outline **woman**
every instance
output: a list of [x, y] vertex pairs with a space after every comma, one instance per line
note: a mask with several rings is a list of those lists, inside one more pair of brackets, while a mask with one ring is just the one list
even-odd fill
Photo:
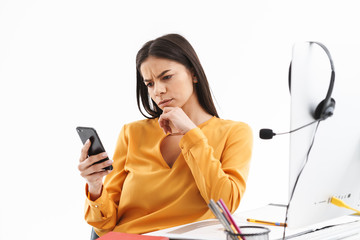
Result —
[[[100, 236], [110, 231], [133, 233], [144, 233], [214, 217], [207, 205], [211, 199], [217, 200], [221, 198], [232, 212], [236, 210], [244, 193], [252, 148], [252, 133], [250, 127], [244, 123], [220, 119], [213, 103], [207, 79], [195, 51], [186, 39], [176, 34], [169, 34], [148, 42], [139, 50], [136, 59], [137, 81], [137, 98], [139, 110], [147, 119], [134, 122], [123, 126], [116, 147], [113, 159], [100, 164], [91, 165], [104, 157], [106, 153], [87, 157], [87, 152], [91, 143], [87, 142], [82, 149], [79, 167], [81, 174], [87, 181], [86, 190], [85, 219]], [[112, 163], [114, 168], [111, 172], [101, 170]], [[107, 175], [103, 184], [101, 179]]]

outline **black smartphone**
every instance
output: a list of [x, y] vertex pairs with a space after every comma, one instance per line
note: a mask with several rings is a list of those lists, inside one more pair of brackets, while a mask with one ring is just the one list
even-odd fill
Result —
[[[83, 144], [89, 139], [90, 139], [91, 143], [88, 153], [89, 156], [95, 155], [100, 153], [105, 152], [105, 150], [95, 129], [90, 127], [77, 127], [76, 129], [78, 133]], [[97, 164], [103, 162], [109, 159], [107, 156], [106, 158], [99, 161], [94, 164]], [[113, 168], [112, 164], [111, 166], [105, 167], [104, 170], [112, 170]]]

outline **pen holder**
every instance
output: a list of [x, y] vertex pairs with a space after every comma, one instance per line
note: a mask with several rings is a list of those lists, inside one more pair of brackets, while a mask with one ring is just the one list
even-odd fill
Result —
[[241, 232], [240, 234], [236, 234], [225, 230], [227, 238], [225, 239], [230, 240], [237, 240], [241, 239], [246, 240], [267, 240], [269, 239], [269, 235], [270, 229], [266, 228], [267, 227], [255, 226], [239, 226]]

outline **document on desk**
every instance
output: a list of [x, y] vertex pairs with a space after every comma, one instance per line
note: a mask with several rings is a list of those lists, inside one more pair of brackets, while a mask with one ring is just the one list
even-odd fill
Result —
[[[171, 239], [182, 239], [205, 240], [222, 240], [226, 239], [226, 234], [225, 234], [223, 225], [216, 219], [211, 219], [202, 221], [188, 224], [166, 229], [148, 233], [145, 235], [160, 236], [165, 236]], [[236, 223], [241, 226], [259, 226], [259, 224], [249, 223], [246, 218], [251, 218], [264, 220], [271, 221], [283, 220], [281, 216], [285, 216], [285, 207], [276, 205], [266, 205], [268, 206], [232, 215]], [[271, 239], [272, 232], [276, 232], [275, 233], [275, 237], [280, 234], [282, 227], [276, 227], [272, 230], [271, 226], [267, 226], [263, 225], [273, 231], [269, 233]]]
[[233, 216], [239, 223], [242, 222], [247, 222], [247, 219], [253, 219], [265, 221], [270, 222], [279, 222], [283, 223], [285, 220], [286, 211], [286, 207], [285, 205], [277, 204], [268, 204], [266, 206], [246, 211], [242, 212], [236, 212]]
[[[225, 240], [226, 236], [223, 225], [216, 219], [211, 219], [192, 223], [175, 227], [157, 231], [145, 234], [146, 235], [159, 236], [163, 236], [167, 237], [171, 239], [181, 239], [204, 240]], [[272, 204], [260, 208], [244, 212], [241, 212], [233, 215], [234, 221], [240, 226], [259, 226], [259, 224], [251, 223], [247, 221], [247, 218], [251, 218], [264, 220], [269, 221], [278, 221], [283, 220], [282, 216], [285, 216], [285, 207], [277, 205], [270, 205]], [[265, 225], [261, 225], [267, 227], [271, 230], [270, 235], [270, 239], [276, 239], [279, 235], [279, 239], [280, 237], [282, 227], [274, 227]]]
[[[164, 236], [171, 239], [202, 240], [225, 240], [226, 236], [222, 224], [216, 219], [210, 219], [161, 230], [145, 234], [143, 235], [158, 236]], [[248, 222], [247, 219], [249, 218], [271, 222], [285, 222], [286, 207], [284, 205], [270, 204], [267, 206], [243, 212], [238, 212], [232, 216], [239, 226], [262, 226], [270, 229], [269, 238], [271, 240], [282, 240], [284, 227], [267, 225]], [[286, 232], [286, 236], [290, 238], [303, 239], [307, 239], [305, 234], [312, 233], [318, 229], [324, 228], [326, 226], [330, 226], [345, 223], [349, 223], [360, 219], [358, 216], [345, 216], [340, 218], [303, 228], [295, 229], [287, 228]]]
[[[233, 216], [238, 224], [244, 226], [260, 226], [270, 228], [269, 239], [281, 239], [283, 233], [284, 227], [280, 226], [275, 226], [275, 223], [283, 224], [285, 220], [286, 210], [286, 206], [279, 204], [268, 204], [266, 206], [246, 211], [242, 212], [236, 212]], [[255, 223], [246, 221], [249, 219], [266, 222], [274, 223], [274, 225]]]
[[163, 236], [167, 237], [171, 239], [180, 239], [203, 240], [222, 240], [226, 239], [226, 235], [224, 231], [224, 228], [218, 219], [210, 219], [174, 227], [145, 234], [143, 235], [158, 236]]

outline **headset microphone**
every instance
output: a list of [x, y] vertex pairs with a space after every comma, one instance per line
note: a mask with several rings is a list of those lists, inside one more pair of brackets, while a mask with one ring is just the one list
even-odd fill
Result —
[[266, 140], [271, 139], [274, 137], [272, 136], [279, 135], [288, 134], [299, 130], [303, 128], [311, 125], [317, 122], [325, 119], [326, 118], [321, 118], [300, 127], [295, 129], [288, 132], [278, 133], [274, 133], [272, 129], [261, 129], [259, 132], [259, 137]]
[[277, 134], [273, 133], [273, 130], [271, 129], [261, 129], [259, 132], [259, 137], [262, 139], [272, 139], [274, 135], [275, 136]]

